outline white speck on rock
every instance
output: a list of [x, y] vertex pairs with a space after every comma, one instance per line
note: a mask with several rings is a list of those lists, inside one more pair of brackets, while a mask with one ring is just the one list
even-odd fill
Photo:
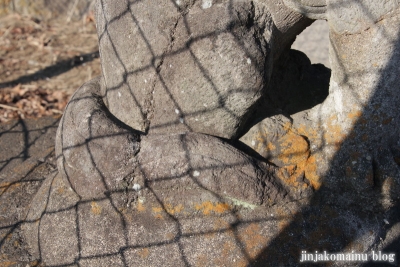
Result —
[[181, 5], [181, 1], [180, 0], [176, 0], [175, 2], [179, 7]]
[[132, 189], [136, 191], [140, 191], [141, 189], [141, 185], [136, 183], [132, 186]]
[[179, 109], [175, 109], [175, 113], [178, 114], [180, 113]]
[[147, 79], [145, 79], [144, 82], [147, 83]]
[[212, 0], [203, 0], [202, 3], [202, 8], [205, 9], [210, 8], [212, 5]]
[[247, 64], [251, 64], [251, 59], [249, 58], [247, 58]]
[[169, 67], [172, 68], [172, 64], [170, 64]]
[[119, 91], [118, 93], [118, 97], [121, 97], [121, 93]]
[[196, 170], [196, 171], [193, 172], [193, 175], [194, 177], [198, 177], [200, 174], [200, 172]]
[[385, 224], [389, 225], [390, 224], [388, 220], [386, 219], [384, 219]]
[[180, 123], [184, 123], [184, 119], [182, 118], [179, 119]]
[[254, 145], [255, 147], [255, 143], [256, 144], [254, 140], [253, 139], [251, 143], [253, 147]]

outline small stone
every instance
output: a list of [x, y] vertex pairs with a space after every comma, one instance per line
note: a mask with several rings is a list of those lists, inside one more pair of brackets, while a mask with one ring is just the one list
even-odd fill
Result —
[[140, 191], [141, 189], [141, 185], [136, 183], [132, 186], [132, 189], [136, 191]]
[[202, 7], [203, 9], [207, 9], [211, 7], [212, 5], [212, 0], [203, 0], [202, 3]]

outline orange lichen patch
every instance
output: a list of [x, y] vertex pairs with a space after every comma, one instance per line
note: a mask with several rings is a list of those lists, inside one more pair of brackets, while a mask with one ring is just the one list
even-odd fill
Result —
[[157, 219], [164, 219], [164, 216], [161, 214], [157, 214], [153, 216]]
[[359, 119], [362, 115], [362, 112], [360, 111], [354, 111], [349, 113], [348, 112], [347, 116], [350, 120], [354, 121]]
[[136, 209], [137, 211], [142, 212], [146, 210], [146, 207], [143, 205], [144, 204], [139, 201], [137, 204]]
[[153, 214], [156, 219], [164, 219], [163, 213], [164, 215], [165, 211], [162, 207], [152, 207], [152, 210], [154, 214]]
[[[277, 171], [277, 177], [287, 185], [292, 187], [299, 188], [299, 187], [306, 188], [309, 186], [304, 180], [304, 176], [307, 179], [313, 188], [313, 189], [318, 190], [322, 183], [320, 177], [317, 173], [317, 161], [315, 155], [309, 155], [310, 151], [305, 152], [303, 157], [299, 158], [295, 165], [291, 165], [282, 167]], [[307, 155], [307, 157], [304, 156]]]
[[238, 234], [240, 239], [244, 246], [244, 248], [249, 256], [253, 259], [261, 252], [263, 248], [265, 248], [269, 241], [269, 238], [260, 234], [261, 230], [260, 225], [256, 223], [252, 223], [243, 229], [239, 229]]
[[1, 263], [0, 261], [0, 266], [3, 267], [7, 267], [14, 266], [18, 264], [18, 262], [12, 261], [2, 261]]
[[317, 172], [317, 155], [311, 155], [307, 160], [305, 166], [305, 175], [306, 179], [310, 182], [311, 186], [316, 190], [317, 190], [321, 187], [322, 183], [321, 179]]
[[207, 201], [200, 204], [196, 204], [195, 207], [196, 210], [201, 211], [202, 211], [204, 215], [208, 215], [212, 212], [215, 213], [219, 213], [219, 214], [230, 211], [231, 209], [230, 205], [229, 205], [225, 203], [217, 203], [213, 204], [211, 201]]
[[297, 188], [301, 186], [303, 187], [307, 187], [307, 184], [303, 182], [304, 172], [304, 168], [302, 168], [296, 165], [292, 165], [288, 166], [280, 167], [276, 173], [277, 177], [288, 186], [294, 187]]
[[174, 215], [174, 214], [182, 212], [184, 208], [182, 204], [180, 204], [176, 206], [174, 206], [170, 204], [166, 204], [165, 207], [166, 212], [172, 215]]
[[12, 184], [14, 183], [4, 182], [6, 183], [1, 183], [0, 186], [0, 195], [1, 195], [6, 191], [11, 192], [21, 186], [21, 183], [17, 182], [19, 183], [16, 183]]
[[137, 254], [141, 257], [143, 258], [147, 258], [149, 256], [149, 252], [150, 253], [148, 248], [143, 248], [139, 250]]
[[161, 213], [163, 210], [163, 208], [161, 207], [153, 207], [152, 209], [154, 213]]
[[296, 134], [290, 131], [279, 140], [280, 153], [279, 154], [278, 159], [286, 165], [294, 165], [299, 163], [307, 159], [309, 155], [309, 146], [307, 142], [303, 137]]
[[295, 165], [300, 162], [305, 160], [309, 155], [309, 147], [308, 143], [305, 138], [297, 134], [290, 130], [289, 130], [277, 138], [275, 136], [271, 141], [265, 134], [261, 132], [257, 133], [254, 139], [257, 141], [257, 145], [254, 148], [259, 154], [267, 158], [272, 162], [280, 166]]
[[62, 195], [65, 191], [63, 187], [61, 187], [57, 189], [57, 193], [61, 195], [61, 193]]
[[9, 182], [3, 182], [1, 183], [0, 184], [0, 188], [4, 188], [8, 187], [13, 183]]
[[100, 215], [102, 211], [102, 207], [97, 204], [96, 202], [92, 201], [91, 204], [91, 210], [92, 214], [96, 215]]
[[315, 141], [318, 139], [319, 133], [315, 128], [312, 128], [306, 125], [302, 124], [297, 127], [298, 128], [292, 129], [292, 130], [299, 135], [305, 136], [311, 141]]

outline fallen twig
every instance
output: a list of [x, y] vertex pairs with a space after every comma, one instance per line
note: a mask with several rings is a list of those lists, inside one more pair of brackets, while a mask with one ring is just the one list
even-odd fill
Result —
[[23, 111], [21, 109], [14, 107], [2, 104], [0, 104], [0, 108], [12, 110], [17, 111]]

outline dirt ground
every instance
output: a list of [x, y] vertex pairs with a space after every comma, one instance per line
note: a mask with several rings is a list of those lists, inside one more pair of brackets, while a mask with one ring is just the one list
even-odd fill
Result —
[[75, 22], [68, 22], [64, 20], [42, 22], [29, 17], [12, 14], [0, 19], [0, 123], [9, 121], [13, 119], [36, 118], [51, 115], [61, 114], [71, 94], [85, 82], [101, 73], [97, 37], [93, 14], [88, 14], [85, 19]]

